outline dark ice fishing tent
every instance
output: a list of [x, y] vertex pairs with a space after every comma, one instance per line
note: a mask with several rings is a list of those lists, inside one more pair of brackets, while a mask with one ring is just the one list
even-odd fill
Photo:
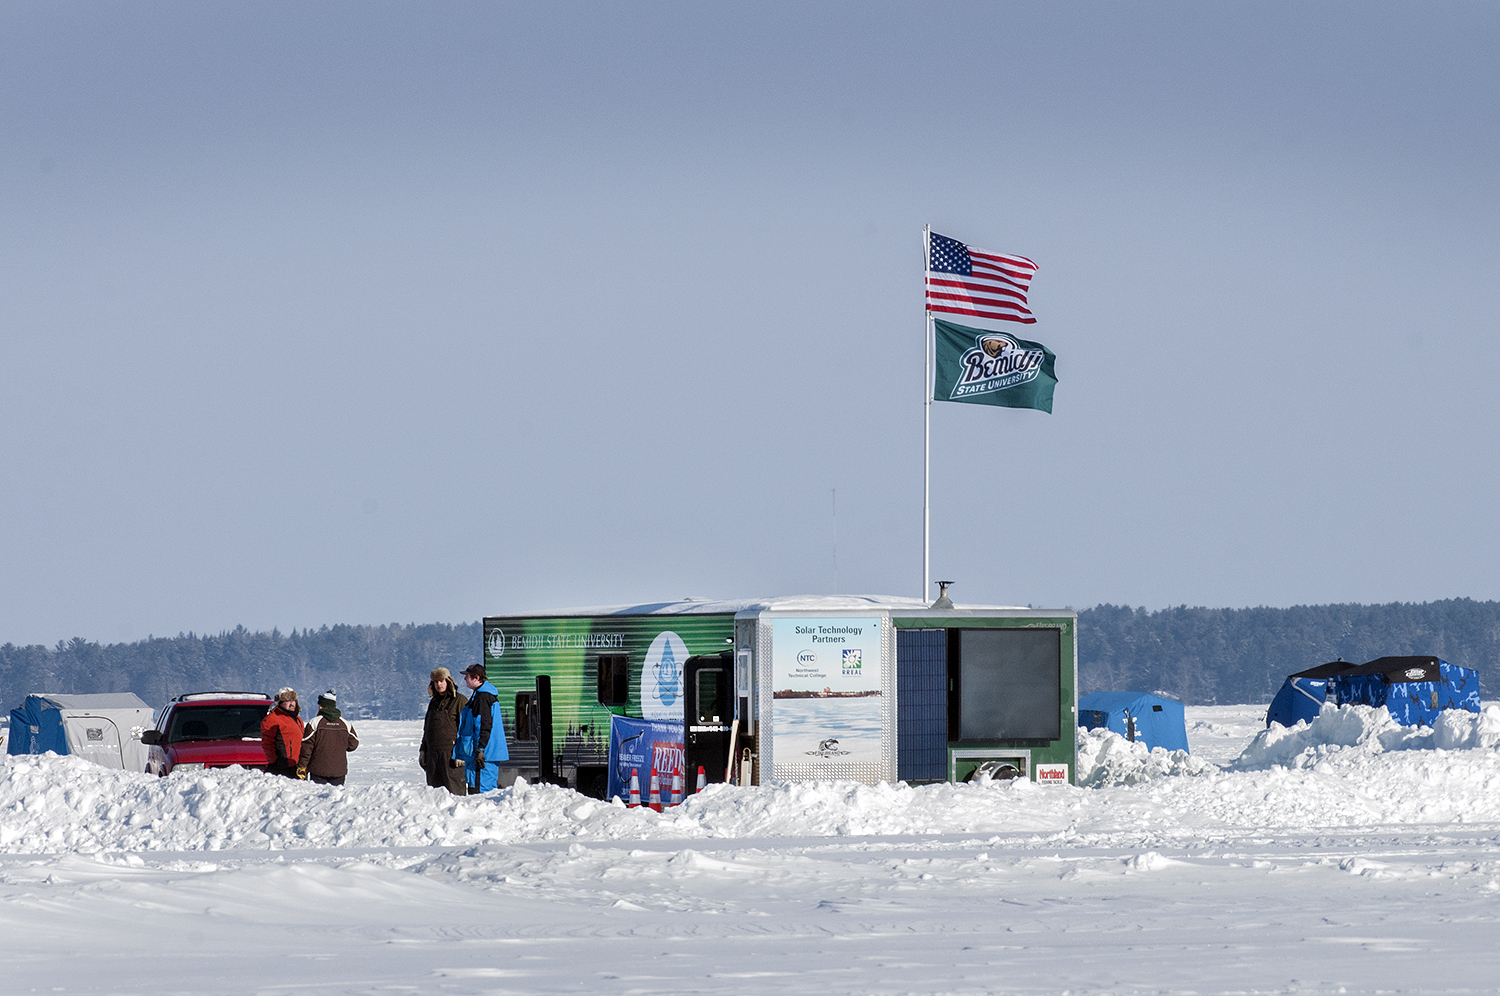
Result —
[[36, 694], [27, 696], [22, 705], [11, 711], [7, 752], [11, 755], [52, 753], [79, 756], [104, 766], [135, 771], [145, 771], [148, 749], [141, 741], [141, 734], [153, 725], [152, 709], [132, 692], [88, 695]]
[[1387, 708], [1393, 720], [1403, 725], [1431, 725], [1444, 709], [1480, 712], [1480, 691], [1477, 671], [1448, 663], [1434, 656], [1392, 656], [1377, 659], [1341, 672], [1329, 678], [1330, 699], [1340, 705], [1356, 704]]
[[1327, 699], [1329, 679], [1333, 676], [1359, 666], [1351, 662], [1340, 660], [1319, 665], [1288, 676], [1283, 685], [1271, 702], [1266, 719], [1268, 729], [1273, 722], [1290, 728], [1300, 721], [1312, 722], [1318, 715]]
[[1099, 691], [1080, 698], [1078, 705], [1080, 725], [1087, 729], [1109, 729], [1131, 741], [1144, 743], [1149, 748], [1161, 747], [1168, 750], [1189, 750], [1185, 729], [1184, 707], [1180, 702], [1147, 693], [1124, 691]]

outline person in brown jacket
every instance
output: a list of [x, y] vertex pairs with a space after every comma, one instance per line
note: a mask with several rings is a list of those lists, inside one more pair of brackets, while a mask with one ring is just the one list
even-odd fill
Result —
[[267, 773], [295, 777], [300, 755], [303, 727], [299, 717], [300, 707], [296, 692], [288, 687], [284, 687], [276, 693], [274, 706], [261, 721], [262, 744], [267, 763]]
[[426, 773], [428, 786], [443, 787], [455, 795], [467, 795], [465, 769], [453, 757], [453, 748], [457, 740], [459, 715], [467, 703], [467, 698], [458, 692], [449, 670], [440, 666], [431, 672], [428, 691], [430, 699], [424, 722], [423, 735], [419, 749], [419, 763]]
[[318, 717], [316, 725], [308, 724], [303, 733], [297, 777], [308, 778], [318, 784], [343, 785], [348, 771], [348, 754], [359, 747], [356, 731], [342, 720], [335, 692], [330, 689], [318, 697]]

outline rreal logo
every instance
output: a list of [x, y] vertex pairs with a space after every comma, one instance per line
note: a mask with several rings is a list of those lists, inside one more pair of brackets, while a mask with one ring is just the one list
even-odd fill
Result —
[[816, 664], [817, 660], [817, 654], [812, 649], [803, 649], [797, 656], [797, 662], [802, 665], [809, 666]]
[[502, 630], [497, 629], [491, 631], [486, 640], [486, 651], [489, 656], [497, 658], [503, 656], [505, 645], [505, 636]]
[[1022, 347], [1016, 339], [998, 332], [988, 332], [976, 337], [976, 345], [964, 353], [960, 360], [962, 369], [949, 399], [994, 392], [1033, 381], [1038, 377], [1046, 354], [1041, 348]]

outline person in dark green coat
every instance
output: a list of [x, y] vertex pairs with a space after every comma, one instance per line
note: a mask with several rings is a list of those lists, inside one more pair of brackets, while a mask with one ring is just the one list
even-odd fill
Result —
[[465, 769], [454, 757], [453, 748], [458, 739], [459, 717], [469, 699], [458, 693], [448, 668], [440, 667], [431, 672], [428, 691], [430, 697], [424, 723], [423, 735], [419, 749], [419, 763], [425, 772], [428, 786], [443, 787], [454, 794], [463, 795], [467, 793]]

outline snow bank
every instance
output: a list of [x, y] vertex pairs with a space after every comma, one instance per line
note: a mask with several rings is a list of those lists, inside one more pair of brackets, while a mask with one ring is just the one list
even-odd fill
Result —
[[[1431, 730], [1396, 726], [1384, 709], [1352, 707], [1327, 711], [1310, 724], [1261, 731], [1227, 770], [1185, 752], [1151, 751], [1105, 730], [1079, 733], [1077, 786], [1040, 786], [1026, 781], [920, 786], [834, 782], [784, 783], [745, 789], [717, 785], [662, 814], [593, 800], [555, 786], [525, 786], [467, 798], [384, 775], [343, 787], [322, 786], [236, 769], [177, 772], [166, 778], [103, 768], [75, 757], [21, 756], [0, 758], [0, 852], [33, 854], [176, 851], [462, 847], [564, 840], [601, 841], [786, 838], [955, 834], [1031, 835], [1037, 840], [1110, 842], [1146, 847], [1264, 833], [1268, 830], [1500, 822], [1500, 707], [1481, 714], [1449, 713]], [[404, 734], [393, 739], [392, 759], [409, 754]]]
[[1091, 730], [1079, 728], [1077, 742], [1077, 785], [1084, 787], [1101, 787], [1138, 784], [1166, 776], [1197, 776], [1217, 773], [1218, 767], [1181, 750], [1169, 751], [1163, 748], [1150, 749], [1141, 743], [1128, 741], [1118, 734], [1105, 729]]
[[75, 757], [13, 756], [0, 763], [0, 853], [96, 852], [100, 850], [188, 850], [442, 846], [490, 841], [508, 843], [581, 837], [595, 839], [924, 834], [987, 829], [1049, 829], [1056, 825], [1067, 791], [1026, 782], [912, 787], [904, 784], [869, 786], [848, 782], [788, 783], [743, 790], [717, 785], [662, 814], [589, 799], [564, 788], [524, 785], [482, 796], [462, 797], [408, 782], [387, 781], [365, 786], [326, 787], [234, 768], [175, 773], [166, 778], [102, 768]]
[[1228, 768], [1235, 771], [1267, 770], [1273, 767], [1310, 768], [1335, 760], [1345, 767], [1357, 760], [1390, 751], [1473, 750], [1493, 750], [1500, 742], [1500, 707], [1488, 706], [1479, 714], [1450, 710], [1443, 713], [1432, 728], [1404, 726], [1393, 721], [1385, 707], [1354, 706], [1326, 706], [1314, 720], [1288, 728], [1275, 723], [1257, 735]]

